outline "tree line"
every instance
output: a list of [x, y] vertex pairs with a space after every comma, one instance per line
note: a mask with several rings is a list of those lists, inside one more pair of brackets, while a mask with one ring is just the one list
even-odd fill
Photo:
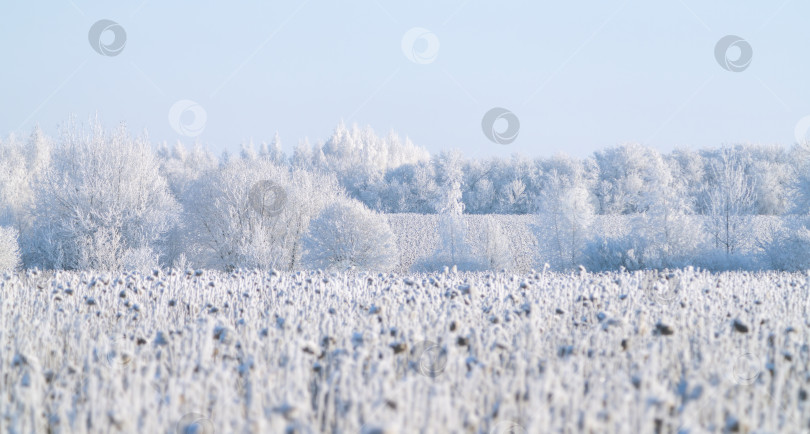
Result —
[[[496, 220], [490, 221], [475, 247], [471, 245], [462, 214], [538, 214], [535, 230], [543, 250], [539, 260], [562, 270], [586, 264], [592, 269], [671, 267], [693, 264], [696, 257], [731, 258], [754, 245], [774, 258], [774, 267], [801, 268], [795, 257], [810, 240], [804, 224], [772, 228], [763, 235], [752, 230], [751, 217], [774, 216], [801, 220], [810, 210], [810, 146], [805, 143], [786, 149], [778, 146], [740, 145], [695, 151], [679, 149], [666, 154], [634, 143], [601, 150], [582, 160], [561, 154], [546, 158], [468, 159], [458, 150], [432, 154], [392, 132], [382, 138], [369, 128], [346, 127], [342, 122], [326, 141], [313, 144], [301, 140], [289, 155], [284, 152], [278, 135], [268, 144], [243, 144], [240, 153], [215, 156], [201, 145], [153, 145], [146, 134], [133, 135], [122, 125], [107, 131], [93, 118], [88, 124], [66, 121], [55, 140], [37, 128], [26, 138], [8, 137], [0, 142], [0, 268], [105, 269], [187, 266], [219, 268], [335, 268], [392, 269], [397, 259], [396, 245], [383, 213], [440, 213], [440, 247], [416, 265], [421, 271], [451, 265], [469, 269], [507, 268], [509, 247]], [[621, 216], [624, 234], [608, 236], [594, 227], [599, 216]]]

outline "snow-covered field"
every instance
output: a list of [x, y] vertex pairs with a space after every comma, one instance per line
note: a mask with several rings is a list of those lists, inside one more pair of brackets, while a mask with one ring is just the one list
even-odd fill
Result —
[[188, 270], [145, 274], [102, 275], [71, 273], [5, 275], [0, 286], [0, 432], [293, 433], [388, 433], [703, 432], [809, 432], [810, 416], [807, 399], [810, 376], [809, 279], [803, 274], [742, 272], [713, 274], [707, 272], [570, 274], [542, 273], [507, 274], [501, 273], [405, 275], [236, 272], [232, 274]]

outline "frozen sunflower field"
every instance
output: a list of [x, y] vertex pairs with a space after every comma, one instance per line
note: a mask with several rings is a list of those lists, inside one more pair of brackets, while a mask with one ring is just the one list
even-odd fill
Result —
[[802, 55], [810, 38], [810, 1], [545, 2], [539, 1], [309, 1], [110, 2], [72, 1], [0, 3], [0, 97], [0, 434], [810, 434], [810, 57]]
[[28, 272], [4, 275], [0, 292], [0, 420], [3, 432], [103, 433], [404, 433], [691, 432], [808, 432], [810, 421], [807, 398], [810, 384], [808, 333], [808, 276], [799, 273], [707, 272], [687, 269], [662, 272], [550, 273], [473, 273], [397, 274], [174, 270], [112, 275], [74, 272]]

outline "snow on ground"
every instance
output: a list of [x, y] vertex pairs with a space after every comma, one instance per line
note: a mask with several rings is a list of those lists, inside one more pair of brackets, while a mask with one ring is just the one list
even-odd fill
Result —
[[6, 275], [0, 285], [0, 432], [298, 433], [423, 432], [497, 433], [510, 432], [806, 432], [810, 426], [808, 396], [810, 341], [808, 278], [805, 274], [736, 272], [713, 274], [707, 272], [570, 274], [544, 273], [484, 273], [396, 275], [238, 272], [230, 274], [191, 270], [117, 275], [66, 272]]

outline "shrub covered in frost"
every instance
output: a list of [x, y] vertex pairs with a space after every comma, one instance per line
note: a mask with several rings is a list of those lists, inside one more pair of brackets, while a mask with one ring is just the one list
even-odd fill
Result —
[[326, 207], [310, 223], [307, 234], [303, 237], [304, 257], [304, 265], [311, 268], [344, 270], [352, 268], [360, 270], [389, 271], [397, 265], [398, 255], [396, 239], [385, 217], [368, 209], [360, 202], [353, 200], [340, 200]]
[[771, 262], [772, 267], [779, 270], [794, 271], [806, 270], [810, 269], [810, 230], [805, 226], [792, 230], [784, 231], [775, 237], [772, 243], [767, 248], [767, 255]]
[[475, 254], [473, 242], [467, 238], [467, 224], [462, 214], [440, 214], [438, 224], [439, 242], [434, 251], [428, 255], [416, 261], [412, 267], [413, 271], [421, 271], [425, 272], [441, 270], [446, 267], [453, 267], [461, 271], [474, 271], [485, 270], [489, 267], [485, 259]]
[[446, 267], [454, 267], [459, 270], [468, 271], [483, 270], [487, 268], [486, 261], [478, 256], [474, 255], [473, 246], [468, 237], [468, 226], [463, 214], [465, 204], [462, 201], [460, 156], [458, 152], [442, 153], [440, 164], [447, 177], [444, 184], [442, 194], [436, 203], [436, 209], [440, 211], [438, 226], [439, 244], [433, 252], [417, 261], [412, 268], [418, 271], [433, 271], [440, 270]]
[[0, 270], [14, 270], [20, 265], [20, 252], [17, 240], [17, 232], [15, 229], [8, 227], [0, 227]]
[[514, 269], [515, 265], [515, 261], [512, 252], [512, 247], [501, 225], [494, 217], [490, 215], [485, 218], [483, 230], [480, 232], [477, 244], [477, 250], [482, 258], [487, 270], [493, 270]]
[[143, 258], [146, 251], [148, 257], [155, 258], [160, 254], [162, 237], [176, 224], [180, 210], [159, 170], [159, 163], [145, 138], [133, 138], [123, 126], [112, 131], [106, 131], [94, 120], [87, 129], [68, 124], [55, 146], [51, 165], [35, 188], [37, 198], [31, 237], [25, 245], [28, 265], [49, 268], [117, 270], [128, 267], [127, 258]]
[[272, 268], [289, 270], [299, 267], [303, 253], [301, 240], [310, 222], [322, 209], [343, 196], [334, 177], [329, 177], [298, 169], [291, 171], [267, 159], [257, 160], [233, 160], [214, 170], [209, 171], [190, 184], [182, 200], [185, 211], [185, 220], [178, 238], [185, 246], [182, 250], [194, 266], [220, 269], [249, 268], [267, 269]]
[[640, 255], [641, 251], [638, 245], [632, 237], [625, 236], [613, 238], [602, 237], [593, 239], [588, 242], [585, 248], [584, 261], [583, 265], [589, 270], [593, 271], [625, 269], [630, 270], [636, 270], [644, 268]]
[[555, 172], [550, 175], [547, 187], [542, 193], [539, 206], [540, 210], [535, 228], [537, 239], [542, 251], [547, 254], [547, 261], [556, 269], [571, 269], [583, 263], [583, 253], [593, 218], [594, 211], [582, 179], [579, 175], [569, 177], [560, 175]]
[[691, 264], [705, 242], [700, 220], [693, 216], [666, 210], [656, 211], [627, 218], [629, 230], [619, 236], [607, 236], [601, 233], [593, 232], [584, 249], [584, 264], [587, 269], [594, 271], [602, 270], [604, 271], [624, 268], [628, 270], [649, 269], [659, 269], [671, 267], [681, 267]]

